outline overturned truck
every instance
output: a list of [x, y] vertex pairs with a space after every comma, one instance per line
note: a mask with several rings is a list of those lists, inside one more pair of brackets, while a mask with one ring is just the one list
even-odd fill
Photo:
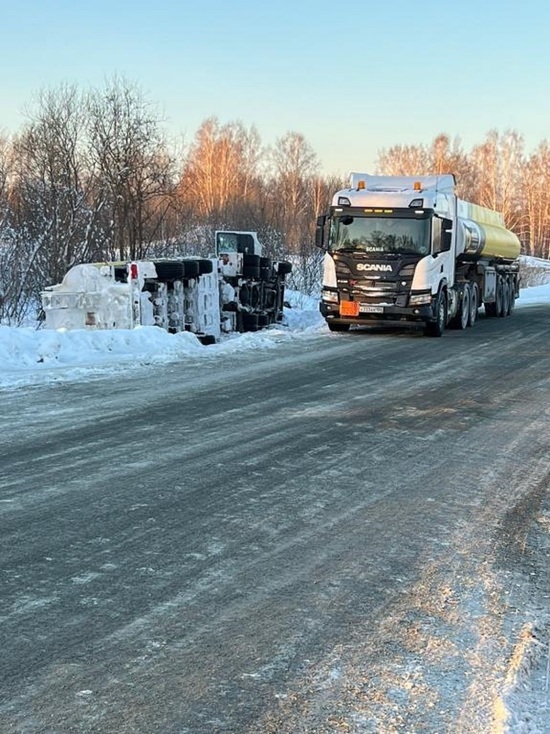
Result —
[[185, 258], [82, 264], [70, 268], [61, 283], [46, 288], [41, 295], [46, 328], [128, 329], [140, 325], [154, 325], [173, 333], [188, 331], [195, 333], [203, 343], [213, 343], [224, 333], [254, 331], [282, 321], [285, 279], [292, 267], [288, 261], [274, 262], [271, 258], [262, 256], [262, 249], [255, 232], [218, 231], [215, 235], [215, 255], [208, 258], [190, 256]]

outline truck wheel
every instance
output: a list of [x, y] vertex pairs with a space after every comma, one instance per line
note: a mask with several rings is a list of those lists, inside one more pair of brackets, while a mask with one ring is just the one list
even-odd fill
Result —
[[514, 281], [510, 279], [510, 289], [509, 310], [509, 315], [512, 315], [515, 309], [515, 288]]
[[470, 305], [469, 322], [469, 326], [473, 326], [477, 319], [479, 304], [479, 289], [477, 283], [472, 283], [470, 290]]
[[445, 329], [447, 318], [447, 311], [446, 294], [442, 289], [438, 295], [436, 303], [436, 320], [432, 322], [428, 322], [426, 325], [425, 330], [426, 335], [432, 337], [441, 337]]
[[283, 276], [289, 274], [292, 270], [292, 265], [290, 262], [286, 261], [282, 261], [277, 263], [277, 271], [278, 275]]
[[197, 260], [182, 260], [180, 261], [155, 261], [154, 263], [157, 274], [158, 280], [162, 282], [167, 281], [198, 277], [199, 267]]
[[265, 257], [260, 257], [260, 278], [263, 280], [267, 280], [271, 278], [272, 272], [272, 262], [271, 258]]
[[248, 313], [246, 312], [242, 314], [243, 331], [248, 332], [253, 332], [257, 331], [259, 326], [258, 321], [258, 314], [254, 313]]
[[251, 254], [243, 254], [243, 277], [258, 280], [260, 277], [260, 256]]
[[198, 274], [201, 275], [205, 274], [209, 274], [213, 272], [213, 264], [212, 260], [208, 259], [197, 259], [198, 267]]
[[465, 330], [469, 324], [470, 318], [470, 306], [471, 302], [470, 293], [470, 288], [467, 283], [463, 288], [462, 295], [460, 299], [457, 312], [449, 324], [452, 329]]
[[470, 319], [470, 289], [469, 285], [465, 285], [463, 291], [460, 312], [460, 329], [464, 330], [468, 327]]
[[244, 284], [239, 288], [239, 302], [244, 306], [250, 305], [250, 289], [248, 285]]
[[496, 302], [492, 302], [494, 303], [485, 303], [484, 305], [485, 309], [485, 313], [487, 317], [496, 317], [497, 315], [497, 311]]
[[508, 280], [503, 278], [502, 281], [502, 300], [501, 309], [498, 315], [501, 317], [507, 317], [509, 314], [509, 306], [510, 296], [509, 285]]
[[503, 308], [503, 282], [501, 277], [497, 276], [496, 290], [495, 297], [495, 315], [499, 317], [503, 316], [502, 310]]

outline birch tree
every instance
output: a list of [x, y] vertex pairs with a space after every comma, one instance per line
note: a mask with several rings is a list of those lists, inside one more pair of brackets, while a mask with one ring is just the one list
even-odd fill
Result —
[[157, 116], [138, 88], [116, 77], [104, 89], [91, 92], [88, 104], [89, 126], [89, 168], [97, 172], [97, 196], [104, 202], [109, 214], [108, 224], [113, 256], [123, 259], [136, 259], [145, 256], [149, 248], [160, 235], [163, 212], [172, 205], [173, 185], [173, 160], [169, 153]]

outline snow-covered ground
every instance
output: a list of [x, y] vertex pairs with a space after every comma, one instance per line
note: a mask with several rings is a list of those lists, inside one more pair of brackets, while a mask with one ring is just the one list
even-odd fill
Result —
[[[257, 332], [224, 336], [218, 344], [203, 346], [193, 334], [186, 332], [172, 335], [156, 327], [138, 327], [132, 330], [80, 330], [68, 331], [0, 326], [0, 387], [16, 387], [54, 380], [77, 379], [96, 371], [129, 369], [141, 365], [185, 359], [215, 359], [227, 354], [245, 350], [274, 348], [283, 340], [302, 338], [313, 332], [327, 330], [319, 311], [317, 300], [288, 290], [286, 296], [292, 308], [285, 308], [284, 324]], [[523, 289], [515, 307], [526, 307], [533, 304], [550, 303], [550, 284]]]

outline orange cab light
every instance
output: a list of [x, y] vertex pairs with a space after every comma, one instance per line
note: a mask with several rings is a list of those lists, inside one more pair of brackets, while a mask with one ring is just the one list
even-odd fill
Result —
[[417, 191], [421, 191], [422, 189], [421, 182], [419, 181], [415, 181], [413, 185], [413, 190]]
[[357, 190], [364, 190], [366, 187], [365, 182], [364, 180], [360, 180], [359, 182], [358, 180]]

